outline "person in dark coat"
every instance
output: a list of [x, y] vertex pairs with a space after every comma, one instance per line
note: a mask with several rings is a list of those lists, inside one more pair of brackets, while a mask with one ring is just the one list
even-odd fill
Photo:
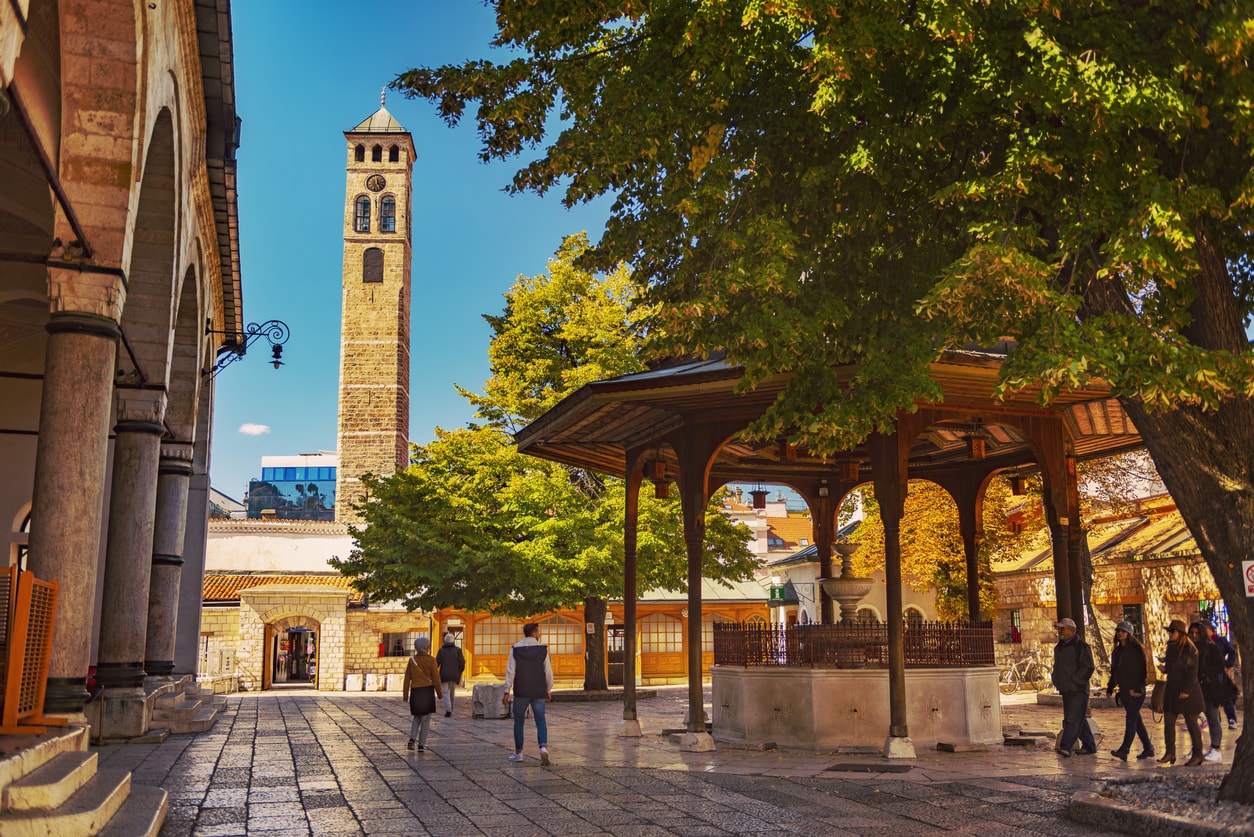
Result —
[[1198, 718], [1205, 706], [1197, 676], [1198, 662], [1198, 651], [1188, 637], [1185, 623], [1177, 618], [1167, 626], [1168, 642], [1163, 669], [1166, 675], [1166, 683], [1164, 703], [1164, 730], [1165, 752], [1162, 758], [1158, 759], [1159, 764], [1174, 764], [1176, 757], [1175, 747], [1176, 725], [1179, 716], [1183, 715], [1190, 735], [1192, 746], [1192, 755], [1187, 764], [1193, 766], [1203, 764], [1204, 750]]
[[1134, 738], [1139, 738], [1143, 750], [1136, 758], [1140, 760], [1154, 756], [1153, 746], [1141, 715], [1141, 710], [1146, 697], [1147, 674], [1153, 669], [1148, 665], [1148, 653], [1134, 635], [1132, 624], [1122, 620], [1116, 627], [1114, 648], [1111, 660], [1111, 674], [1106, 689], [1108, 697], [1118, 688], [1119, 693], [1118, 702], [1125, 711], [1125, 733], [1121, 745], [1110, 753], [1118, 759], [1126, 761]]
[[1237, 729], [1237, 719], [1235, 707], [1235, 697], [1239, 694], [1234, 676], [1234, 671], [1238, 658], [1236, 649], [1228, 638], [1218, 634], [1213, 623], [1204, 620], [1203, 625], [1211, 642], [1215, 644], [1223, 654], [1224, 668], [1225, 699], [1222, 706], [1226, 716], [1228, 728], [1233, 730]]
[[1055, 748], [1058, 755], [1070, 757], [1077, 738], [1082, 746], [1076, 753], [1083, 755], [1096, 754], [1096, 743], [1087, 719], [1089, 696], [1089, 682], [1095, 670], [1091, 648], [1077, 633], [1076, 623], [1071, 618], [1062, 618], [1054, 625], [1059, 635], [1059, 641], [1054, 650], [1054, 666], [1050, 678], [1062, 697], [1064, 715], [1062, 732]]
[[1207, 761], [1220, 761], [1223, 732], [1220, 707], [1224, 700], [1224, 667], [1223, 652], [1209, 640], [1208, 634], [1200, 622], [1194, 622], [1189, 629], [1189, 637], [1199, 651], [1198, 678], [1204, 701], [1204, 711], [1210, 735], [1211, 749], [1204, 755]]
[[435, 659], [440, 672], [440, 678], [442, 683], [444, 711], [445, 717], [451, 717], [453, 708], [456, 687], [461, 682], [463, 673], [466, 665], [463, 650], [455, 644], [453, 633], [445, 633], [443, 644]]

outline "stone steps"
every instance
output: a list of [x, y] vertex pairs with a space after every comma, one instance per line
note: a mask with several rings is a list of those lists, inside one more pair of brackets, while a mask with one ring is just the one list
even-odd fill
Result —
[[57, 730], [28, 743], [5, 740], [11, 754], [0, 760], [0, 837], [47, 837], [51, 835], [109, 835], [113, 837], [156, 837], [165, 818], [168, 805], [168, 794], [160, 788], [132, 786], [131, 773], [121, 770], [98, 769], [98, 755], [87, 750], [87, 728], [73, 728], [65, 731]]

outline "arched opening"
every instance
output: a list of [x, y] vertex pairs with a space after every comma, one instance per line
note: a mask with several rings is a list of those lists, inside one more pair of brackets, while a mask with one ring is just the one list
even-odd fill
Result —
[[292, 616], [267, 624], [265, 632], [265, 682], [262, 688], [317, 688], [320, 622], [307, 616]]
[[379, 144], [372, 147], [371, 157], [373, 162], [382, 162], [382, 148]]
[[399, 146], [393, 145], [389, 148], [389, 152], [388, 161], [394, 163], [399, 161]]
[[381, 199], [380, 222], [379, 228], [380, 232], [391, 233], [396, 231], [396, 199], [392, 196], [386, 196]]
[[370, 232], [370, 227], [371, 204], [369, 197], [362, 195], [355, 199], [354, 232]]
[[354, 153], [354, 158], [356, 162], [365, 162], [365, 150], [364, 146], [359, 144], [360, 145], [355, 146]]
[[382, 283], [384, 276], [384, 254], [381, 248], [368, 248], [363, 251], [362, 262], [362, 283]]

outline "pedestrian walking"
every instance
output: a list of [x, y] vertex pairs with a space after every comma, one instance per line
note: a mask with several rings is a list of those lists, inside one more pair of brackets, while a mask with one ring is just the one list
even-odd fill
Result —
[[1186, 765], [1195, 766], [1203, 763], [1204, 753], [1198, 715], [1205, 709], [1197, 674], [1198, 664], [1198, 650], [1187, 636], [1185, 623], [1177, 618], [1167, 626], [1168, 640], [1163, 668], [1166, 675], [1166, 687], [1164, 701], [1164, 733], [1165, 753], [1157, 762], [1164, 765], [1174, 764], [1176, 759], [1175, 743], [1177, 720], [1182, 714], [1191, 738], [1192, 754]]
[[1189, 637], [1198, 650], [1198, 680], [1201, 687], [1204, 704], [1204, 712], [1208, 727], [1211, 747], [1204, 757], [1208, 761], [1217, 761], [1221, 759], [1221, 749], [1224, 725], [1221, 720], [1221, 705], [1224, 701], [1223, 666], [1223, 653], [1209, 639], [1208, 633], [1200, 622], [1194, 622], [1189, 629]]
[[457, 686], [461, 681], [465, 667], [465, 658], [462, 649], [455, 644], [453, 633], [449, 632], [444, 635], [442, 648], [438, 651], [435, 659], [439, 670], [443, 693], [444, 717], [451, 717], [454, 705], [454, 699]]
[[1141, 715], [1141, 709], [1145, 701], [1147, 682], [1152, 682], [1155, 672], [1150, 656], [1134, 635], [1132, 626], [1127, 620], [1117, 623], [1111, 662], [1111, 674], [1106, 689], [1108, 697], [1118, 688], [1117, 703], [1125, 710], [1125, 730], [1122, 744], [1110, 754], [1126, 762], [1134, 738], [1139, 738], [1142, 745], [1142, 752], [1136, 756], [1137, 760], [1154, 757], [1153, 746]]
[[541, 763], [547, 766], [550, 762], [547, 746], [547, 726], [545, 718], [546, 701], [551, 699], [553, 680], [552, 666], [547, 647], [540, 642], [541, 634], [538, 623], [529, 623], [524, 626], [524, 638], [512, 646], [506, 669], [504, 703], [508, 704], [510, 693], [513, 689], [514, 751], [509, 757], [509, 761], [522, 762], [526, 713], [529, 707], [535, 720]]
[[1206, 631], [1209, 639], [1221, 652], [1223, 656], [1224, 686], [1222, 707], [1226, 716], [1228, 728], [1234, 731], [1237, 727], [1235, 700], [1239, 693], [1235, 678], [1235, 668], [1238, 658], [1236, 648], [1228, 638], [1218, 634], [1213, 623], [1209, 621], [1203, 621], [1203, 627]]
[[1070, 757], [1077, 739], [1082, 746], [1076, 753], [1080, 755], [1091, 755], [1096, 753], [1096, 743], [1087, 720], [1089, 696], [1089, 682], [1095, 669], [1091, 648], [1077, 633], [1076, 623], [1070, 618], [1063, 618], [1054, 624], [1060, 638], [1054, 650], [1054, 664], [1051, 679], [1063, 699], [1063, 728], [1055, 750], [1061, 756]]
[[430, 654], [431, 640], [425, 636], [414, 639], [414, 653], [408, 661], [402, 684], [402, 698], [408, 701], [412, 718], [407, 749], [414, 750], [417, 739], [417, 751], [424, 752], [430, 725], [431, 716], [436, 710], [436, 698], [441, 696], [440, 676], [435, 660]]

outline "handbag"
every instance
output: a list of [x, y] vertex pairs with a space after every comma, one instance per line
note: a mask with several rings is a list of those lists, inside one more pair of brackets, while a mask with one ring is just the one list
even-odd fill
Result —
[[1162, 714], [1164, 710], [1166, 687], [1166, 682], [1161, 680], [1154, 683], [1154, 685], [1150, 700], [1151, 711], [1158, 714]]
[[435, 690], [433, 685], [412, 687], [409, 696], [409, 700], [411, 715], [420, 716], [434, 713], [436, 708]]

